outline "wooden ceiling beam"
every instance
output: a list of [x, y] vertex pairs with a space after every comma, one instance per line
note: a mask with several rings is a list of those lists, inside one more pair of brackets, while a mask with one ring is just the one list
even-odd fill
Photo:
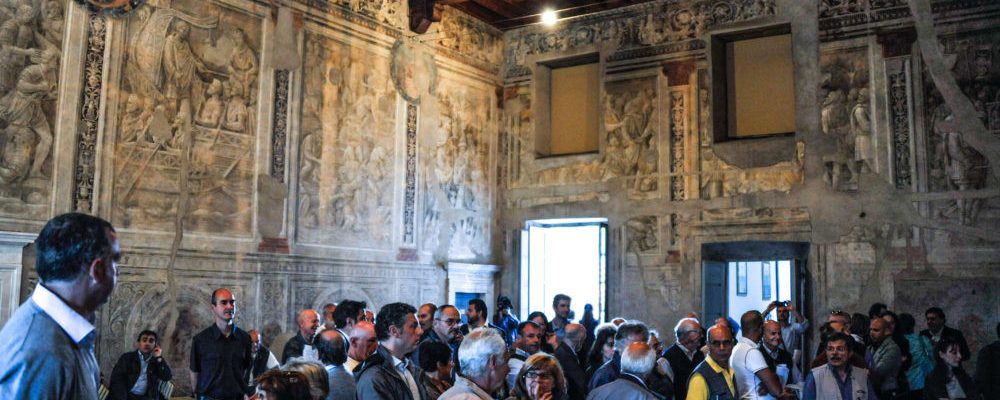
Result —
[[475, 3], [501, 16], [506, 19], [509, 19], [529, 14], [529, 11], [524, 9], [519, 6], [512, 3], [513, 2], [498, 0], [471, 0]]

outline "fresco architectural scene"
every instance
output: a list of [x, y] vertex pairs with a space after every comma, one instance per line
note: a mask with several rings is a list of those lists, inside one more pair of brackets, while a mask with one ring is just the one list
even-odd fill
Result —
[[[916, 316], [921, 328], [925, 308], [939, 305], [975, 350], [993, 341], [1000, 314], [1000, 2], [969, 0], [643, 0], [562, 19], [552, 25], [490, 21], [471, 1], [437, 6], [437, 17], [422, 34], [413, 31], [413, 0], [314, 1], [150, 0], [123, 16], [94, 13], [74, 0], [12, 0], [0, 4], [0, 324], [29, 296], [37, 283], [32, 242], [47, 219], [73, 210], [103, 217], [116, 226], [124, 254], [117, 288], [98, 314], [97, 361], [107, 371], [142, 329], [157, 330], [181, 396], [189, 393], [187, 369], [191, 338], [213, 321], [206, 301], [215, 287], [230, 287], [241, 301], [238, 325], [263, 331], [267, 344], [281, 344], [296, 328], [296, 311], [346, 299], [364, 300], [373, 311], [390, 302], [450, 304], [472, 292], [492, 306], [502, 293], [521, 311], [526, 222], [564, 218], [604, 218], [607, 226], [605, 317], [622, 315], [646, 321], [672, 343], [674, 323], [690, 312], [706, 313], [706, 263], [717, 260], [714, 244], [740, 244], [751, 252], [762, 242], [796, 245], [796, 303], [811, 320], [824, 320], [831, 310], [865, 310], [875, 301]], [[741, 137], [744, 121], [727, 88], [740, 75], [726, 69], [727, 57], [743, 38], [776, 34], [786, 36], [791, 130]], [[593, 149], [556, 155], [550, 90], [564, 66], [595, 64], [588, 94], [594, 96]], [[750, 119], [770, 113], [769, 104], [758, 104]], [[284, 12], [293, 14], [292, 24], [279, 23]]]

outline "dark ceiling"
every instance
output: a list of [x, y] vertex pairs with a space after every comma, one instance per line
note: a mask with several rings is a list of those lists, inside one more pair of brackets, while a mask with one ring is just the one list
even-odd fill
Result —
[[511, 29], [540, 22], [540, 14], [547, 9], [555, 9], [559, 19], [609, 10], [629, 5], [646, 2], [651, 0], [506, 0], [436, 0], [437, 4], [451, 6], [502, 30]]

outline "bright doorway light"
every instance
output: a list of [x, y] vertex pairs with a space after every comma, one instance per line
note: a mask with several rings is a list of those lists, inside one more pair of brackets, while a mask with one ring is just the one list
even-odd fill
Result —
[[557, 294], [566, 294], [572, 298], [571, 307], [577, 321], [582, 318], [585, 304], [592, 304], [595, 319], [604, 321], [606, 305], [606, 273], [607, 221], [602, 218], [582, 219], [530, 220], [522, 233], [521, 282], [521, 318], [525, 319], [530, 312], [542, 311], [551, 319], [555, 316], [551, 306], [552, 299]]

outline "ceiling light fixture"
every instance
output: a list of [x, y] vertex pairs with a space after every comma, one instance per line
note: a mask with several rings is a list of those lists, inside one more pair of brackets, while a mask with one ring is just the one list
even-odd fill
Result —
[[546, 9], [541, 15], [541, 20], [543, 24], [547, 26], [551, 26], [555, 25], [558, 19], [557, 16], [556, 11], [551, 9]]

